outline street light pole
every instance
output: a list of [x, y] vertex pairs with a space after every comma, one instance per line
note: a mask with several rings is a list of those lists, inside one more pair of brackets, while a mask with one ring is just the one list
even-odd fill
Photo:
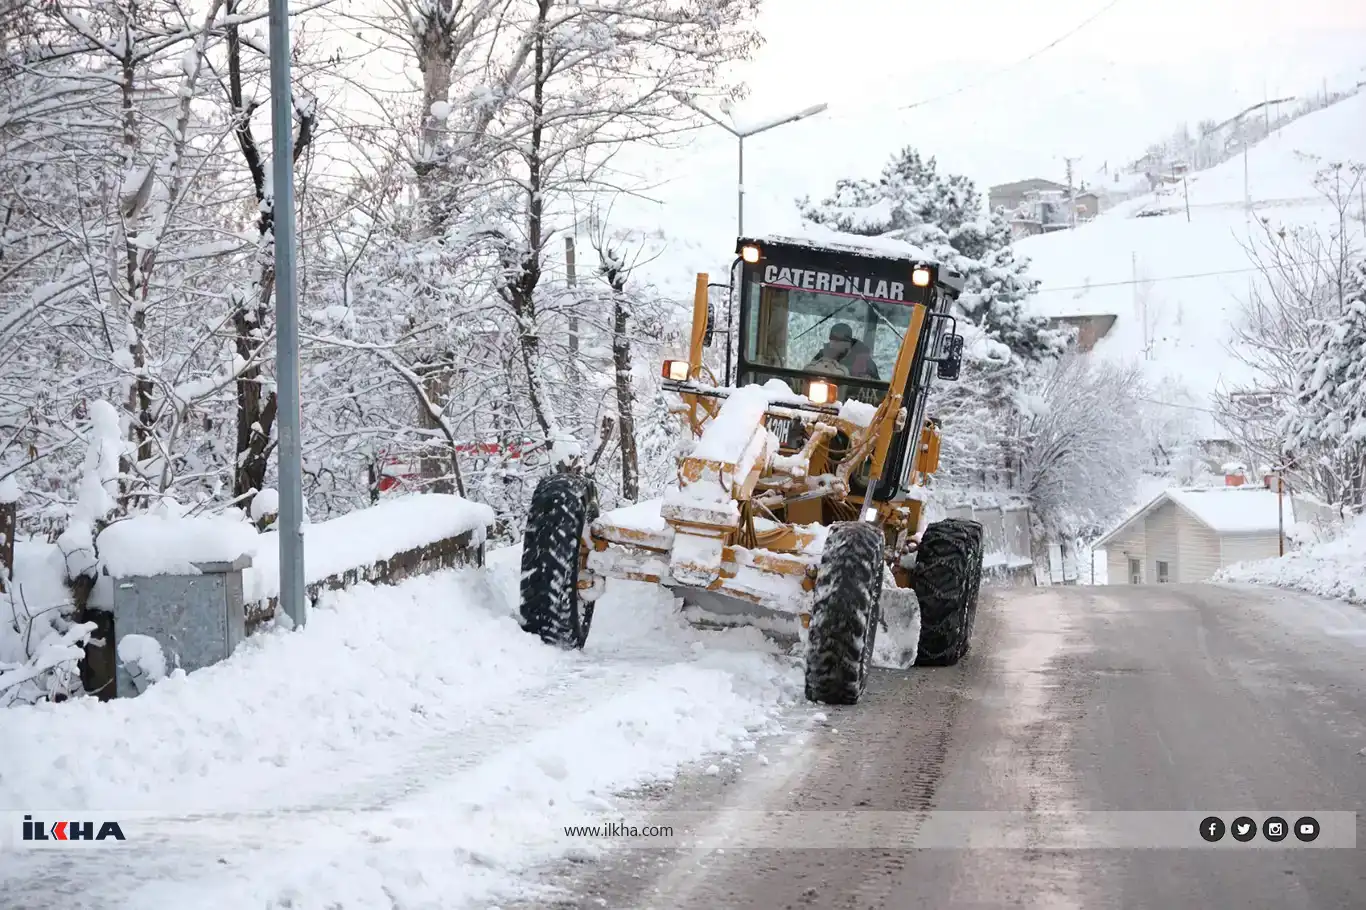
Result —
[[737, 134], [738, 142], [738, 149], [737, 212], [737, 236], [743, 236], [744, 185], [744, 136]]
[[743, 237], [744, 181], [744, 140], [749, 137], [820, 113], [828, 109], [828, 104], [824, 103], [817, 104], [795, 113], [786, 115], [763, 122], [744, 130], [722, 120], [693, 103], [691, 99], [681, 93], [676, 92], [672, 94], [676, 100], [692, 109], [737, 138], [739, 146], [738, 158], [737, 205], [737, 234]]
[[279, 539], [279, 603], [297, 629], [305, 623], [305, 586], [302, 517], [298, 312], [296, 289], [296, 237], [293, 174], [293, 105], [290, 68], [291, 53], [288, 30], [288, 0], [269, 0], [269, 46], [272, 125], [273, 186], [272, 215], [277, 336], [276, 360], [279, 493], [278, 533]]

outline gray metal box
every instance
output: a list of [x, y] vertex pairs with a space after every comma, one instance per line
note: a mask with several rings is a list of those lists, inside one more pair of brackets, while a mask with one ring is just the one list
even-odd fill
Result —
[[147, 686], [117, 658], [119, 644], [127, 634], [145, 635], [160, 643], [168, 674], [177, 667], [189, 673], [227, 658], [245, 636], [242, 571], [252, 563], [248, 554], [233, 562], [195, 563], [200, 575], [133, 576], [113, 579], [113, 651], [116, 664], [115, 695], [124, 698], [138, 694]]

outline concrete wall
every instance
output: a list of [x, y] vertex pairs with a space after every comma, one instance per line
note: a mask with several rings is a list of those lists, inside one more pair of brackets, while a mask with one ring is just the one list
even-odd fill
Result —
[[946, 510], [946, 517], [974, 520], [983, 526], [984, 577], [995, 580], [1021, 583], [1033, 578], [1033, 563], [1030, 544], [1029, 511], [1023, 508], [977, 508], [962, 506]]
[[1302, 496], [1287, 493], [1287, 500], [1293, 504], [1293, 514], [1296, 525], [1312, 527], [1315, 538], [1322, 540], [1334, 537], [1342, 528], [1342, 517], [1336, 509], [1319, 501]]

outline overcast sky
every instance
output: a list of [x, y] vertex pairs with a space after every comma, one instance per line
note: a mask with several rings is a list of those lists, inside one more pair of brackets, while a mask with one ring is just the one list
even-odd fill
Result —
[[[767, 42], [743, 73], [752, 95], [735, 114], [742, 121], [756, 121], [826, 101], [829, 112], [746, 140], [746, 228], [783, 229], [797, 193], [821, 194], [838, 176], [872, 176], [894, 150], [908, 143], [938, 157], [942, 168], [971, 175], [981, 186], [1032, 176], [1062, 179], [1064, 156], [1080, 156], [1079, 171], [1088, 174], [1107, 162], [1134, 158], [1184, 121], [1227, 117], [1267, 96], [1298, 95], [1366, 80], [1366, 3], [1361, 0], [1120, 0], [1092, 23], [1028, 63], [1018, 63], [1104, 9], [1111, 0], [955, 0], [954, 4], [885, 0], [769, 0], [759, 26]], [[735, 139], [714, 127], [695, 137], [686, 152], [655, 160], [672, 179], [651, 194], [668, 205], [654, 207], [667, 231], [669, 223], [724, 247], [735, 226]], [[954, 91], [953, 95], [910, 110], [898, 108]]]
[[[1012, 156], [997, 154], [1007, 144], [1035, 159], [1019, 166], [1041, 166], [1040, 156], [1084, 154], [1089, 151], [1139, 155], [1142, 143], [1182, 120], [1229, 116], [1236, 107], [1270, 95], [1304, 93], [1324, 78], [1343, 82], [1349, 70], [1366, 79], [1366, 3], [1361, 0], [1120, 0], [1084, 28], [1028, 63], [997, 73], [1053, 42], [1105, 8], [1111, 0], [957, 0], [953, 4], [878, 0], [834, 4], [828, 0], [771, 1], [760, 25], [767, 44], [743, 73], [753, 92], [744, 113], [754, 117], [823, 101], [831, 104], [829, 129], [845, 132], [852, 126], [913, 140], [924, 133], [948, 152], [994, 140], [992, 149], [974, 152], [965, 168], [1009, 169]], [[899, 107], [976, 83], [981, 85], [909, 112]]]

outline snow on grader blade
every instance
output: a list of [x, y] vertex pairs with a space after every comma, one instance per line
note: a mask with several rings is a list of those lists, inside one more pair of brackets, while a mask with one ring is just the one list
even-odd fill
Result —
[[599, 513], [594, 482], [582, 473], [558, 473], [542, 479], [532, 499], [522, 557], [522, 627], [552, 645], [580, 649], [586, 642], [595, 605], [609, 578], [662, 585], [681, 599], [690, 620], [707, 625], [756, 625], [779, 636], [785, 631], [804, 645], [806, 696], [819, 704], [854, 704], [862, 697], [872, 663], [951, 665], [967, 654], [980, 582], [982, 533], [975, 521], [927, 522], [924, 482], [938, 467], [940, 434], [924, 412], [932, 379], [957, 379], [964, 339], [950, 330], [963, 277], [899, 241], [832, 235], [819, 241], [777, 237], [739, 239], [739, 320], [726, 319], [726, 364], [721, 383], [703, 361], [714, 327], [706, 274], [698, 274], [689, 359], [663, 363], [664, 388], [679, 395], [676, 413], [686, 416], [695, 440], [662, 498]]

